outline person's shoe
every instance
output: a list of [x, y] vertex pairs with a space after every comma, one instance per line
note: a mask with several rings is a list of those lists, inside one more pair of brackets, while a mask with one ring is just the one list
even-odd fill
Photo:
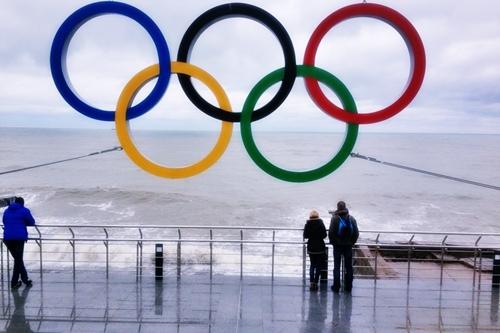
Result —
[[312, 282], [310, 285], [310, 291], [317, 291], [318, 289], [318, 285], [316, 283]]
[[15, 290], [21, 287], [22, 283], [21, 281], [18, 281], [14, 283], [11, 283], [11, 289], [14, 290]]
[[29, 280], [29, 279], [25, 282], [24, 282], [27, 288], [28, 287], [32, 287], [33, 285], [33, 284], [32, 280]]
[[334, 293], [339, 293], [340, 288], [336, 287], [333, 285], [332, 284], [331, 289]]

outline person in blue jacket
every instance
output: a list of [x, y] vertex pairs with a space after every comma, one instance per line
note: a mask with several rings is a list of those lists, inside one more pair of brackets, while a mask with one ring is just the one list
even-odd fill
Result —
[[[3, 217], [4, 232], [3, 235], [3, 241], [14, 259], [14, 264], [11, 282], [11, 289], [18, 289], [24, 282], [28, 287], [32, 287], [32, 282], [29, 278], [25, 267], [23, 259], [24, 245], [28, 238], [27, 226], [35, 226], [35, 221], [29, 209], [24, 206], [24, 199], [21, 197], [16, 197], [4, 212]], [[18, 280], [20, 275], [22, 282]]]

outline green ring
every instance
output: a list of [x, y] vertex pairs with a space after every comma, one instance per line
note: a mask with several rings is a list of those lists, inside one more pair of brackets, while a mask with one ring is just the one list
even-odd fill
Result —
[[[280, 168], [271, 163], [261, 154], [256, 145], [252, 135], [251, 124], [251, 115], [256, 105], [258, 100], [265, 91], [274, 84], [282, 80], [284, 75], [284, 69], [282, 68], [272, 72], [259, 81], [251, 91], [245, 101], [242, 112], [240, 126], [243, 143], [250, 157], [263, 171], [276, 178], [290, 182], [307, 182], [317, 180], [328, 175], [340, 167], [349, 156], [355, 144], [358, 132], [358, 125], [348, 123], [346, 136], [341, 148], [331, 160], [318, 168], [306, 171], [291, 171]], [[343, 83], [333, 75], [328, 72], [313, 66], [297, 65], [297, 76], [304, 77], [311, 77], [323, 83], [335, 92], [339, 98], [345, 110], [351, 113], [357, 113], [357, 109], [353, 97]]]

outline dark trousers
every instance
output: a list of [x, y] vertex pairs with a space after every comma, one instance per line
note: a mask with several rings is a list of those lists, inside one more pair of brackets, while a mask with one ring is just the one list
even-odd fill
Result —
[[11, 282], [12, 285], [18, 282], [20, 275], [22, 281], [26, 283], [28, 281], [28, 277], [27, 272], [24, 265], [23, 256], [25, 240], [4, 240], [4, 243], [8, 249], [12, 256], [14, 260], [14, 264]]
[[344, 290], [350, 291], [352, 288], [353, 277], [352, 254], [352, 246], [348, 245], [346, 246], [342, 246], [334, 245], [334, 278], [333, 289], [340, 290], [340, 276], [341, 258], [344, 257], [345, 277], [345, 283]]
[[312, 254], [310, 252], [309, 256], [310, 260], [310, 282], [312, 283], [316, 283], [316, 285], [319, 281], [321, 271], [324, 267], [325, 259], [325, 255], [324, 253]]

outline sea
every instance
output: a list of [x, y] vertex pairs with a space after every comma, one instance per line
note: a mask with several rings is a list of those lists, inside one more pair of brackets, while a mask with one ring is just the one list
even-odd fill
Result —
[[[201, 174], [185, 179], [165, 179], [147, 173], [133, 163], [123, 151], [115, 151], [33, 169], [0, 175], [0, 197], [22, 196], [39, 224], [201, 225], [234, 226], [262, 226], [302, 228], [311, 210], [316, 208], [327, 225], [330, 219], [329, 211], [335, 209], [337, 201], [344, 200], [361, 230], [461, 232], [500, 232], [500, 191], [397, 168], [350, 156], [335, 172], [319, 180], [305, 183], [291, 183], [276, 179], [261, 170], [251, 159], [245, 149], [239, 132], [235, 131], [228, 148], [218, 162]], [[448, 134], [398, 134], [360, 133], [353, 151], [376, 159], [483, 183], [500, 186], [500, 135]], [[76, 157], [119, 146], [114, 130], [48, 129], [26, 128], [0, 128], [0, 172]], [[263, 132], [254, 133], [258, 147], [269, 160], [282, 168], [293, 170], [308, 170], [322, 165], [336, 153], [345, 138], [343, 133]], [[133, 138], [139, 150], [157, 163], [176, 167], [195, 163], [205, 155], [216, 141], [219, 132], [163, 131], [134, 131]]]

